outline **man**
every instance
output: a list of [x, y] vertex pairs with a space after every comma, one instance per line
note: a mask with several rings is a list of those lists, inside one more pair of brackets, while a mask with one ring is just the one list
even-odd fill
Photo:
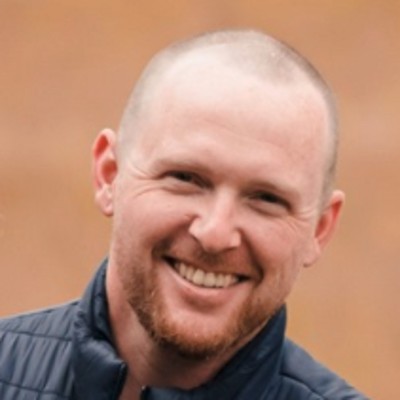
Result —
[[124, 113], [118, 135], [106, 128], [98, 135], [93, 148], [93, 170], [96, 202], [103, 214], [113, 218], [111, 244], [108, 258], [101, 267], [81, 300], [64, 306], [3, 320], [0, 325], [0, 398], [4, 400], [18, 399], [94, 399], [212, 399], [269, 400], [366, 399], [341, 379], [319, 364], [285, 337], [285, 301], [300, 270], [314, 263], [331, 237], [343, 202], [343, 194], [333, 188], [337, 140], [335, 109], [330, 91], [313, 67], [292, 49], [263, 33], [250, 31], [226, 31], [207, 34], [169, 47], [153, 59], [139, 80]]

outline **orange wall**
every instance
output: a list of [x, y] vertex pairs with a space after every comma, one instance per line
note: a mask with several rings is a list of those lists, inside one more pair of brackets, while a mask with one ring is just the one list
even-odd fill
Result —
[[90, 170], [90, 145], [98, 130], [105, 126], [116, 128], [123, 105], [140, 69], [156, 50], [173, 40], [208, 29], [249, 26], [263, 29], [290, 43], [309, 57], [328, 79], [337, 94], [341, 115], [342, 144], [338, 184], [347, 192], [346, 208], [337, 237], [319, 264], [304, 273], [290, 299], [289, 331], [291, 336], [373, 398], [387, 400], [399, 399], [398, 378], [400, 367], [399, 269], [400, 221], [400, 189], [398, 173], [400, 150], [400, 124], [398, 108], [400, 97], [400, 2], [387, 0], [313, 0], [293, 1], [229, 0], [177, 1], [151, 0], [146, 2], [115, 0], [1, 0], [0, 6], [0, 258], [2, 273], [0, 284], [0, 314], [4, 315], [64, 301], [80, 295], [97, 264], [107, 251], [109, 223], [100, 216], [92, 201]]

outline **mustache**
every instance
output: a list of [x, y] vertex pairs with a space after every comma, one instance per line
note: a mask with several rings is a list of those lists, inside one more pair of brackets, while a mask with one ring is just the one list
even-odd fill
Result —
[[204, 250], [200, 245], [193, 241], [189, 240], [182, 240], [175, 241], [172, 239], [168, 239], [162, 242], [161, 242], [159, 246], [155, 249], [156, 255], [160, 255], [167, 254], [175, 258], [189, 259], [194, 259], [201, 263], [204, 263], [213, 266], [224, 264], [227, 262], [227, 254], [221, 254], [211, 253]]
[[[210, 253], [203, 249], [200, 244], [190, 237], [167, 238], [159, 244], [154, 251], [155, 251], [155, 255], [160, 257], [167, 256], [180, 260], [184, 260], [188, 262], [192, 262], [199, 266], [206, 265], [209, 267], [219, 269], [228, 269], [225, 267], [229, 266], [228, 270], [231, 269], [237, 269], [241, 270], [245, 264], [247, 270], [250, 266], [261, 274], [261, 270], [259, 266], [249, 255], [242, 253], [238, 253], [237, 250], [228, 251], [221, 253]], [[234, 268], [235, 264], [238, 268]]]

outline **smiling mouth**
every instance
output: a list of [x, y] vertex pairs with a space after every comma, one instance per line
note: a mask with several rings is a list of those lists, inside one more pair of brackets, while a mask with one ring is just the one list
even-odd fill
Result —
[[167, 262], [182, 278], [196, 286], [206, 288], [227, 288], [232, 286], [242, 281], [248, 279], [240, 275], [220, 273], [208, 272], [198, 268], [192, 266], [181, 261], [175, 259], [171, 257], [163, 257]]

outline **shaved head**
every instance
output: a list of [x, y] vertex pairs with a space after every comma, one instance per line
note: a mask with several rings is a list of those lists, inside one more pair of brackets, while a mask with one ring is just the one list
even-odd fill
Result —
[[174, 43], [154, 56], [145, 69], [137, 82], [128, 102], [122, 117], [119, 131], [118, 152], [122, 155], [133, 145], [132, 140], [140, 132], [139, 123], [151, 110], [152, 106], [151, 102], [157, 94], [157, 90], [173, 68], [188, 59], [199, 58], [211, 58], [215, 60], [217, 65], [222, 65], [226, 68], [231, 68], [277, 85], [291, 85], [308, 84], [316, 88], [323, 98], [329, 117], [329, 146], [326, 165], [324, 194], [329, 195], [331, 190], [335, 173], [337, 153], [337, 115], [334, 99], [330, 89], [319, 73], [309, 61], [288, 45], [260, 31], [248, 30], [226, 30], [208, 33], [180, 42]]

